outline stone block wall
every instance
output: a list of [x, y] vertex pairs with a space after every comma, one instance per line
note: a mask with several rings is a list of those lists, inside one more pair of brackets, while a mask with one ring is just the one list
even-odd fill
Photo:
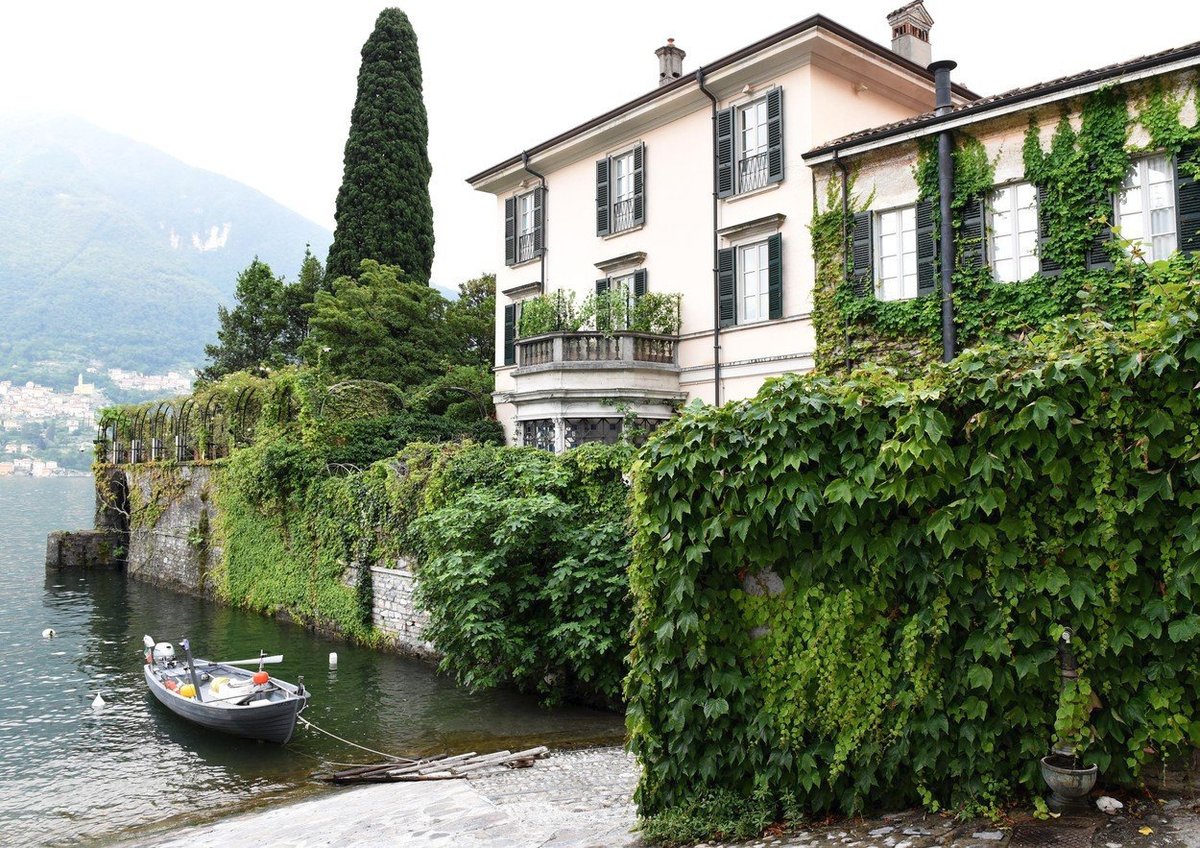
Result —
[[[140, 522], [135, 515], [129, 530], [127, 573], [133, 578], [187, 593], [213, 596], [215, 592], [209, 576], [221, 558], [221, 548], [212, 544], [209, 528], [213, 506], [209, 501], [211, 470], [207, 467], [186, 465], [168, 469], [145, 465], [129, 467], [125, 472], [130, 503], [153, 504], [152, 508], [142, 507]], [[147, 524], [146, 515], [154, 519]]]
[[399, 650], [404, 653], [432, 658], [437, 655], [433, 646], [422, 637], [429, 617], [427, 612], [417, 606], [413, 597], [416, 579], [406, 562], [401, 561], [396, 568], [371, 567], [373, 594], [373, 624]]
[[48, 535], [45, 565], [47, 569], [95, 567], [119, 567], [124, 560], [126, 538], [124, 532], [105, 530], [84, 530], [80, 531], [54, 531]]

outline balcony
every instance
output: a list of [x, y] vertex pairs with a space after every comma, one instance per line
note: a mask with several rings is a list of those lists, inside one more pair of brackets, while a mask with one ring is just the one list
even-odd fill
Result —
[[630, 229], [635, 225], [634, 208], [634, 197], [618, 199], [612, 206], [612, 223], [611, 232], [615, 234]]
[[768, 153], [765, 152], [744, 157], [738, 163], [739, 179], [739, 192], [748, 192], [764, 187], [767, 183], [769, 175], [769, 168]]
[[677, 370], [677, 337], [635, 332], [619, 332], [610, 336], [597, 332], [580, 331], [549, 333], [516, 341], [518, 376], [523, 369], [539, 366], [587, 367], [593, 364], [615, 365], [619, 367], [637, 367], [641, 364], [664, 366]]

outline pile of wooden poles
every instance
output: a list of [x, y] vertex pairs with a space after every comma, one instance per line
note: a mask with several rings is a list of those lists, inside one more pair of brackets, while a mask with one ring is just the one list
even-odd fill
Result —
[[515, 753], [507, 750], [481, 755], [475, 752], [450, 756], [446, 755], [415, 760], [406, 760], [358, 766], [331, 773], [314, 775], [318, 779], [335, 784], [374, 783], [455, 779], [473, 776], [502, 768], [522, 768], [532, 766], [536, 760], [548, 756], [548, 750], [544, 745]]

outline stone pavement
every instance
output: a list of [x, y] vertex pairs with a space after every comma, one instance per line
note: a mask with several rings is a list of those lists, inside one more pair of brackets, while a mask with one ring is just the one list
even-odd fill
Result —
[[473, 779], [398, 783], [332, 790], [309, 799], [136, 841], [133, 845], [185, 848], [252, 845], [256, 848], [372, 848], [376, 846], [494, 846], [498, 848], [616, 848], [640, 844], [632, 832], [636, 816], [631, 799], [637, 773], [633, 758], [617, 747], [557, 753], [527, 769], [515, 769]]
[[[636, 761], [618, 747], [554, 753], [530, 768], [510, 770], [466, 780], [400, 783], [326, 791], [309, 799], [230, 817], [214, 823], [141, 838], [133, 845], [185, 848], [252, 845], [256, 848], [310, 848], [394, 846], [448, 846], [512, 848], [631, 848], [642, 845], [635, 832], [636, 814], [631, 800], [637, 777]], [[1021, 814], [999, 824], [910, 811], [814, 824], [796, 832], [775, 834], [740, 843], [706, 842], [694, 848], [1200, 848], [1200, 798], [1190, 797], [1158, 802], [1121, 794], [1126, 807], [1110, 818], [1094, 810], [1039, 822]]]

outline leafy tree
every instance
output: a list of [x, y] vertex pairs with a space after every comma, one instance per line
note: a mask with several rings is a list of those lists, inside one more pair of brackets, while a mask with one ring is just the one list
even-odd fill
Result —
[[309, 335], [302, 347], [302, 357], [325, 374], [348, 378], [372, 380], [406, 389], [422, 385], [444, 371], [452, 356], [454, 342], [445, 329], [444, 320], [447, 301], [425, 282], [415, 281], [396, 267], [383, 265], [373, 260], [363, 260], [358, 278], [340, 277], [333, 283], [333, 293], [317, 292], [309, 325]]
[[336, 228], [326, 267], [331, 277], [355, 275], [361, 260], [370, 259], [402, 269], [413, 280], [428, 281], [434, 252], [433, 215], [428, 189], [431, 167], [427, 152], [428, 126], [422, 95], [422, 76], [416, 36], [404, 12], [391, 7], [380, 12], [374, 31], [363, 46], [357, 93], [344, 155], [344, 177], [336, 200]]
[[301, 345], [308, 334], [308, 325], [312, 304], [318, 291], [322, 289], [324, 273], [320, 261], [311, 253], [311, 246], [307, 245], [297, 282], [284, 285], [282, 296], [282, 305], [284, 324], [279, 343], [280, 353], [289, 361], [296, 361]]
[[256, 257], [238, 277], [235, 297], [238, 304], [231, 310], [219, 305], [218, 343], [204, 346], [210, 363], [197, 374], [202, 381], [211, 381], [240, 370], [260, 372], [263, 368], [282, 364], [279, 342], [285, 323], [283, 308], [284, 282], [275, 276], [269, 266]]
[[495, 333], [495, 291], [496, 279], [494, 274], [485, 274], [459, 284], [459, 298], [447, 307], [447, 327], [454, 337], [464, 364], [476, 365], [489, 371], [494, 363]]

